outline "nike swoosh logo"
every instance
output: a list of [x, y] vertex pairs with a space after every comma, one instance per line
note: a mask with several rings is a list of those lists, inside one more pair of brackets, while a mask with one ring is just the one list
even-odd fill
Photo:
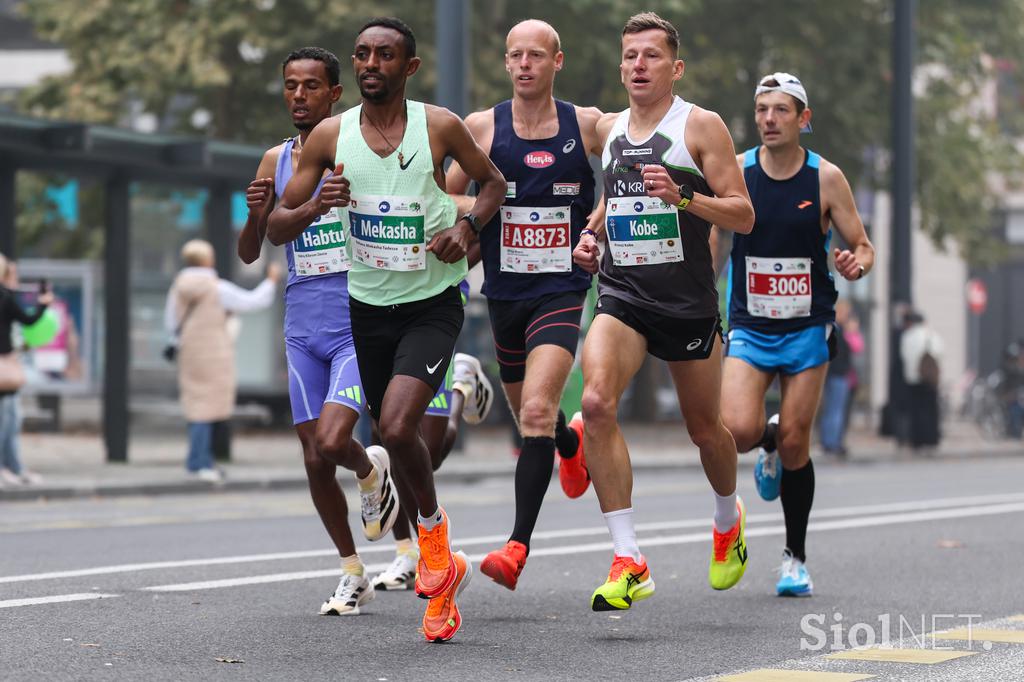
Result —
[[418, 149], [408, 160], [405, 164], [399, 162], [400, 170], [406, 170], [418, 153]]
[[432, 366], [428, 365], [426, 367], [428, 374], [432, 375], [443, 361], [443, 356], [439, 361]]

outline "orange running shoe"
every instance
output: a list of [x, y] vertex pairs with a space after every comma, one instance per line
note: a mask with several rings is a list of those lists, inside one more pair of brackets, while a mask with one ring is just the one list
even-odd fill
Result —
[[444, 593], [456, 581], [456, 564], [450, 548], [449, 533], [449, 520], [446, 513], [439, 507], [439, 512], [442, 516], [442, 521], [429, 532], [418, 523], [418, 543], [420, 552], [415, 583], [415, 592], [422, 598], [431, 599]]
[[456, 567], [456, 576], [455, 581], [449, 589], [443, 594], [430, 600], [423, 617], [422, 626], [424, 637], [430, 642], [442, 642], [451, 639], [461, 627], [462, 621], [461, 614], [456, 603], [456, 599], [468, 585], [471, 580], [473, 571], [472, 566], [464, 552], [460, 551], [453, 555]]
[[488, 576], [497, 583], [511, 590], [516, 590], [518, 578], [524, 567], [528, 553], [528, 549], [524, 544], [517, 541], [509, 540], [503, 548], [490, 552], [484, 559], [480, 567], [481, 572]]
[[585, 493], [590, 484], [590, 478], [584, 455], [583, 422], [581, 412], [576, 412], [567, 426], [576, 433], [578, 440], [577, 450], [574, 456], [567, 458], [560, 457], [559, 472], [559, 478], [562, 489], [569, 498], [574, 499], [579, 497]]

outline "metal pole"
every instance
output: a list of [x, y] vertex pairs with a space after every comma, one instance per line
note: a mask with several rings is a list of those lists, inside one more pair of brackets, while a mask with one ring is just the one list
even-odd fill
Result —
[[904, 419], [907, 389], [904, 382], [900, 348], [903, 312], [912, 305], [912, 249], [911, 245], [914, 174], [914, 129], [912, 80], [915, 34], [914, 17], [916, 13], [916, 0], [894, 0], [894, 20], [892, 40], [893, 69], [892, 106], [893, 163], [890, 273], [890, 331], [887, 419], [883, 416], [883, 426], [901, 442], [905, 436]]
[[437, 0], [435, 7], [435, 31], [438, 60], [437, 69], [437, 82], [435, 99], [438, 105], [445, 107], [462, 117], [468, 114], [470, 108], [468, 86], [470, 78], [469, 67], [470, 62], [469, 53], [470, 3], [466, 0]]
[[16, 166], [3, 163], [0, 167], [0, 253], [10, 258], [16, 258], [15, 206], [16, 174]]
[[916, 0], [895, 0], [895, 12], [893, 32], [893, 57], [894, 75], [892, 96], [893, 104], [892, 120], [893, 140], [893, 194], [891, 274], [892, 303], [913, 304], [912, 279], [912, 250], [911, 246], [913, 193], [915, 170], [914, 145], [914, 126], [912, 76], [914, 56]]
[[130, 207], [129, 180], [121, 173], [116, 173], [106, 183], [106, 213], [107, 223], [104, 252], [105, 342], [103, 396], [103, 423], [107, 462], [128, 462], [129, 414], [130, 314], [131, 265], [130, 258]]

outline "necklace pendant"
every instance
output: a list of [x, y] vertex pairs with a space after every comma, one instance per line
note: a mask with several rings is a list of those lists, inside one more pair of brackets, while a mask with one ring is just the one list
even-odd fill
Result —
[[399, 150], [398, 156], [398, 160], [400, 165], [404, 164], [404, 154], [400, 151]]

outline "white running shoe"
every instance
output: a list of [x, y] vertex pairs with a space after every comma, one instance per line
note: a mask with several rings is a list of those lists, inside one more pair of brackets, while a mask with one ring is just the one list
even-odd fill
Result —
[[470, 424], [479, 424], [487, 417], [494, 399], [494, 392], [490, 381], [484, 372], [478, 359], [468, 354], [456, 353], [453, 360], [453, 389], [462, 392], [465, 397], [462, 415], [465, 421]]
[[342, 616], [357, 615], [361, 612], [359, 607], [370, 601], [375, 597], [374, 587], [364, 575], [345, 574], [343, 574], [333, 595], [321, 606], [319, 611], [320, 615], [337, 615]]
[[216, 484], [224, 483], [225, 477], [221, 470], [214, 468], [205, 468], [190, 472], [190, 476], [200, 481]]
[[788, 549], [784, 551], [782, 563], [779, 570], [780, 577], [776, 587], [778, 596], [810, 597], [813, 593], [813, 583], [805, 564], [790, 553]]
[[376, 486], [368, 491], [359, 490], [361, 501], [361, 514], [365, 537], [369, 540], [374, 541], [386, 535], [391, 529], [399, 513], [399, 500], [390, 474], [389, 457], [387, 452], [383, 447], [374, 445], [366, 448], [367, 455], [377, 474]]
[[22, 478], [11, 470], [3, 467], [0, 471], [0, 482], [6, 485], [14, 487], [20, 486], [24, 484]]
[[387, 591], [410, 590], [414, 587], [418, 557], [418, 551], [413, 550], [410, 554], [402, 553], [397, 554], [389, 566], [372, 580], [372, 584], [375, 589]]

